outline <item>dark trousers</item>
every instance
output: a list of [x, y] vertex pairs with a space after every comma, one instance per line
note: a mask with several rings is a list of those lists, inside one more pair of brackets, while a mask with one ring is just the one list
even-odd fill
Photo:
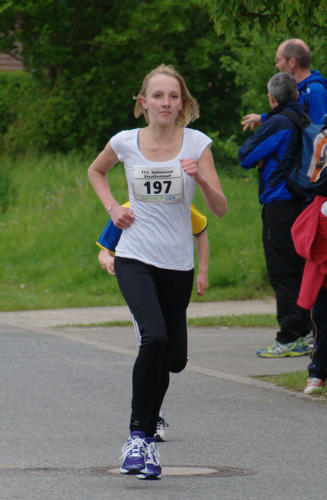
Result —
[[169, 384], [169, 371], [176, 372], [183, 370], [187, 362], [187, 329], [186, 310], [188, 306], [192, 289], [194, 271], [179, 271], [162, 269], [131, 259], [115, 257], [115, 270], [119, 286], [128, 306], [138, 325], [141, 337], [138, 355], [133, 368], [133, 382], [132, 409], [130, 425], [130, 430], [143, 430], [147, 436], [153, 436], [155, 432], [160, 409]]
[[268, 203], [264, 205], [262, 213], [263, 225], [263, 243], [265, 255], [268, 277], [275, 294], [277, 307], [277, 319], [280, 326], [280, 330], [277, 334], [276, 341], [283, 343], [292, 342], [298, 338], [307, 335], [311, 328], [310, 312], [299, 307], [296, 303], [300, 288], [304, 264], [304, 260], [296, 253], [291, 235], [290, 230], [295, 220], [302, 211], [302, 202], [295, 200], [285, 200]]
[[308, 365], [309, 376], [321, 379], [326, 381], [327, 375], [327, 289], [323, 287], [320, 291], [313, 308], [312, 314], [315, 336], [315, 346], [311, 356], [312, 362]]

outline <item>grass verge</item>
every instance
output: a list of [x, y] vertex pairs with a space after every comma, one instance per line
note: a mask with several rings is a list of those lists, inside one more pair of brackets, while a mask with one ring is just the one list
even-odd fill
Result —
[[235, 315], [215, 317], [191, 318], [188, 319], [188, 325], [193, 326], [217, 326], [240, 327], [277, 327], [278, 325], [276, 320], [276, 316], [271, 314], [260, 314], [256, 315], [252, 314], [246, 314], [244, 315]]
[[[269, 382], [281, 387], [284, 387], [292, 391], [299, 392], [303, 392], [308, 376], [308, 370], [298, 371], [283, 374], [257, 377], [264, 381]], [[310, 395], [317, 397], [322, 397], [327, 399], [327, 387], [320, 390], [315, 391]]]
[[[242, 315], [234, 315], [224, 316], [189, 318], [188, 323], [189, 326], [209, 327], [214, 326], [225, 326], [232, 327], [236, 326], [241, 327], [277, 327], [277, 323], [275, 315], [269, 314], [260, 314], [256, 315], [248, 314]], [[105, 322], [87, 324], [61, 325], [60, 328], [65, 327], [105, 327], [128, 326], [132, 326], [132, 321], [109, 321]]]

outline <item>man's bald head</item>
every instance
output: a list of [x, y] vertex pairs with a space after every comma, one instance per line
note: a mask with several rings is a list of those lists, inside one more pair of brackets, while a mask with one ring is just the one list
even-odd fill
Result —
[[287, 60], [293, 57], [298, 61], [299, 66], [303, 69], [309, 69], [311, 65], [311, 53], [309, 47], [300, 39], [295, 38], [284, 41], [281, 45], [284, 56]]
[[276, 53], [276, 61], [275, 65], [280, 72], [285, 72], [294, 76], [297, 82], [301, 81], [305, 78], [310, 75], [311, 57], [310, 49], [308, 47], [301, 39], [294, 38], [283, 41], [279, 46]]

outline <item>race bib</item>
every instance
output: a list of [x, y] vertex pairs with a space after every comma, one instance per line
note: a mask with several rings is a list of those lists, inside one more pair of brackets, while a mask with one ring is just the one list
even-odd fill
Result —
[[181, 166], [174, 166], [155, 168], [151, 167], [135, 166], [133, 173], [133, 190], [135, 199], [140, 201], [161, 202], [174, 202], [183, 200], [184, 196], [184, 178]]

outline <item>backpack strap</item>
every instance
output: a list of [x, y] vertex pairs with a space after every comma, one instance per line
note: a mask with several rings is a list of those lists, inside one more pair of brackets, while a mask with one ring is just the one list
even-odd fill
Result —
[[[285, 178], [287, 188], [292, 197], [292, 199], [303, 199], [304, 195], [303, 194], [303, 189], [300, 187], [290, 179], [290, 175], [292, 170], [292, 167], [288, 172], [283, 163], [278, 157], [276, 151], [273, 155], [275, 159], [282, 171]], [[294, 161], [294, 165], [297, 170], [300, 168], [301, 164], [301, 149], [300, 149], [297, 156]]]
[[274, 152], [273, 155], [280, 168], [282, 169], [285, 179], [288, 180], [289, 174], [286, 169], [283, 163], [279, 158], [276, 152]]
[[303, 133], [304, 130], [312, 121], [308, 114], [304, 113], [304, 119], [301, 119], [295, 112], [285, 109], [278, 114], [281, 114], [287, 117], [293, 121], [300, 129]]

